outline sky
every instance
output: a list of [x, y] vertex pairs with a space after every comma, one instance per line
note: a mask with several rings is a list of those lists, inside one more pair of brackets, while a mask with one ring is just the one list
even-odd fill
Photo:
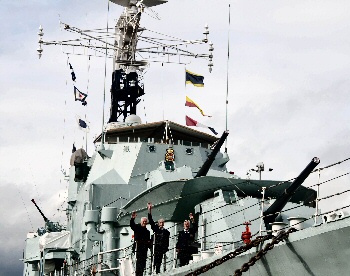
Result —
[[[213, 73], [208, 72], [207, 61], [198, 59], [180, 59], [184, 64], [176, 64], [178, 57], [172, 58], [170, 63], [151, 63], [145, 71], [144, 80], [146, 93], [138, 107], [138, 114], [144, 122], [168, 120], [185, 125], [185, 114], [221, 133], [225, 130], [226, 122], [230, 133], [227, 142], [228, 153], [231, 160], [226, 167], [242, 178], [247, 178], [247, 172], [263, 161], [266, 169], [262, 174], [262, 179], [287, 180], [296, 177], [315, 156], [321, 159], [320, 168], [345, 160], [350, 157], [349, 99], [350, 79], [350, 1], [253, 0], [237, 1], [170, 0], [165, 4], [148, 10], [142, 15], [141, 24], [149, 29], [190, 40], [203, 38], [204, 25], [209, 24], [209, 38], [214, 46]], [[0, 253], [0, 275], [22, 275], [21, 257], [27, 232], [36, 230], [45, 223], [30, 201], [33, 197], [49, 219], [63, 223], [67, 183], [63, 172], [69, 171], [69, 160], [73, 142], [78, 147], [87, 146], [89, 156], [93, 153], [93, 137], [101, 132], [103, 120], [108, 121], [112, 60], [94, 56], [88, 57], [71, 54], [76, 49], [63, 49], [59, 46], [46, 46], [39, 61], [37, 53], [39, 24], [43, 27], [44, 41], [61, 40], [72, 36], [60, 28], [59, 21], [84, 29], [113, 27], [123, 8], [111, 3], [108, 10], [107, 0], [59, 0], [55, 1], [41, 0], [2, 0], [0, 11], [1, 33], [0, 50], [0, 204], [1, 208]], [[324, 196], [347, 190], [349, 168], [349, 160], [321, 171], [320, 181], [329, 181], [321, 186], [320, 195]], [[82, 92], [89, 92], [85, 107], [74, 101], [70, 71], [67, 64], [69, 58], [77, 77], [76, 85]], [[204, 76], [204, 89], [184, 85], [184, 68]], [[344, 193], [340, 199], [331, 198], [320, 202], [323, 211], [341, 207], [350, 204], [350, 194]], [[76, 115], [87, 118], [91, 127], [87, 137], [77, 126]], [[210, 117], [204, 117], [196, 110], [184, 106], [186, 95], [196, 102]], [[318, 181], [318, 174], [312, 174], [304, 185], [315, 185]], [[207, 53], [208, 45], [198, 46], [198, 52]], [[258, 173], [251, 171], [251, 179], [258, 179]], [[228, 95], [227, 116], [226, 111], [226, 94]]]

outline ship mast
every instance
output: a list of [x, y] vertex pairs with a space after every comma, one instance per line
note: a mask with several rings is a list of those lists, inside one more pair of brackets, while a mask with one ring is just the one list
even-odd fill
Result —
[[[126, 117], [136, 113], [137, 104], [141, 101], [139, 98], [145, 94], [143, 84], [141, 80], [144, 67], [150, 62], [174, 63], [179, 64], [187, 64], [186, 58], [191, 57], [207, 59], [210, 73], [212, 70], [213, 49], [212, 43], [208, 41], [209, 30], [207, 24], [203, 33], [206, 36], [202, 39], [192, 40], [178, 38], [156, 32], [156, 36], [148, 37], [143, 33], [153, 31], [140, 27], [141, 14], [150, 7], [156, 6], [167, 2], [167, 0], [111, 0], [109, 1], [124, 7], [124, 11], [117, 21], [114, 34], [114, 41], [108, 40], [112, 37], [109, 32], [107, 23], [107, 31], [104, 38], [100, 32], [93, 33], [101, 30], [83, 30], [62, 22], [63, 29], [69, 32], [79, 34], [80, 38], [61, 41], [43, 41], [43, 29], [40, 25], [39, 32], [39, 48], [36, 50], [41, 58], [43, 50], [41, 45], [61, 45], [63, 53], [77, 55], [85, 55], [85, 52], [79, 54], [76, 48], [89, 49], [94, 52], [94, 56], [98, 57], [113, 58], [113, 71], [112, 75], [110, 116], [108, 122], [125, 122]], [[209, 54], [200, 54], [192, 52], [190, 48], [194, 45], [205, 44], [209, 42]], [[136, 59], [136, 53], [147, 53], [151, 56], [164, 60], [161, 61], [153, 59], [148, 61], [144, 60]], [[169, 57], [178, 57], [178, 61], [171, 61]], [[142, 47], [137, 47], [138, 41], [142, 42]], [[181, 61], [180, 57], [186, 59]], [[90, 43], [93, 39], [94, 43]]]
[[131, 0], [128, 3], [124, 1], [112, 1], [118, 4], [123, 5], [127, 4], [123, 13], [120, 17], [115, 27], [116, 38], [115, 39], [115, 45], [116, 49], [114, 55], [111, 94], [111, 102], [109, 122], [117, 122], [122, 117], [124, 122], [127, 115], [136, 114], [136, 106], [140, 101], [139, 97], [144, 96], [144, 89], [142, 85], [140, 85], [137, 70], [138, 72], [139, 67], [147, 64], [147, 62], [136, 62], [135, 58], [137, 41], [138, 41], [139, 24], [143, 7], [141, 1]]
[[144, 96], [144, 87], [139, 81], [139, 76], [138, 72], [141, 67], [147, 65], [147, 61], [136, 61], [136, 48], [138, 40], [138, 34], [141, 30], [140, 25], [141, 14], [146, 6], [154, 6], [167, 2], [163, 0], [110, 0], [116, 4], [124, 6], [125, 10], [118, 20], [115, 29], [116, 36], [115, 41], [115, 48], [112, 79], [111, 94], [111, 102], [109, 122], [115, 122], [120, 121], [121, 116], [124, 122], [126, 117], [132, 114], [136, 114], [136, 106], [140, 101], [139, 97]]

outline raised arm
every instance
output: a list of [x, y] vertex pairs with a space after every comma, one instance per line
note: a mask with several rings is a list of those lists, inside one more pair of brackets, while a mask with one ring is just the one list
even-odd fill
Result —
[[148, 214], [151, 214], [152, 208], [152, 203], [148, 202], [147, 204]]
[[189, 216], [192, 226], [192, 227], [194, 231], [194, 233], [196, 233], [198, 229], [198, 225], [194, 218], [193, 214], [191, 213], [190, 212]]
[[135, 220], [136, 216], [137, 216], [135, 211], [133, 211], [131, 217], [130, 222], [130, 226], [133, 231], [135, 231], [136, 227]]
[[154, 232], [157, 231], [157, 227], [152, 217], [151, 211], [152, 209], [152, 204], [150, 203], [148, 203], [148, 216], [149, 224], [150, 224], [152, 229]]

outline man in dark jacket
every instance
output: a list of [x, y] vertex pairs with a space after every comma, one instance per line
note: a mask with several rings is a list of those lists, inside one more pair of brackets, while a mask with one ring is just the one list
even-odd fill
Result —
[[170, 232], [166, 229], [164, 227], [164, 219], [160, 219], [158, 220], [158, 224], [156, 225], [152, 217], [151, 211], [152, 209], [152, 204], [148, 202], [148, 219], [152, 229], [154, 233], [152, 236], [152, 240], [154, 244], [154, 263], [153, 267], [155, 267], [157, 275], [159, 272], [160, 274], [160, 269], [162, 262], [164, 254], [168, 251], [169, 243]]
[[192, 214], [191, 212], [189, 215], [192, 225], [191, 229], [190, 226], [190, 221], [185, 219], [184, 224], [184, 229], [178, 233], [178, 240], [176, 245], [176, 249], [178, 253], [177, 258], [178, 258], [180, 262], [180, 266], [183, 266], [189, 264], [189, 262], [192, 258], [192, 254], [197, 253], [198, 251], [197, 247], [193, 246], [193, 244], [195, 240], [195, 235], [197, 231], [198, 227], [197, 223], [196, 223]]
[[146, 227], [146, 226], [148, 222], [146, 217], [142, 217], [141, 219], [141, 223], [139, 224], [135, 224], [136, 212], [132, 212], [132, 215], [130, 221], [130, 226], [131, 228], [134, 232], [134, 238], [136, 245], [135, 249], [136, 251], [136, 276], [142, 276], [145, 268], [146, 266], [147, 252], [150, 245], [150, 232]]

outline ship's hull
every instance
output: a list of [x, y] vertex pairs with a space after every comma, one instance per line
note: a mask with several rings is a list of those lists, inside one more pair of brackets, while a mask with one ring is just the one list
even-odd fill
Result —
[[[259, 260], [243, 275], [258, 276], [274, 276], [278, 275], [289, 276], [313, 275], [318, 276], [341, 275], [349, 275], [350, 267], [350, 216], [342, 219], [291, 233], [286, 241], [281, 242], [272, 249], [268, 251], [266, 255]], [[209, 270], [201, 275], [234, 275], [236, 269], [240, 269], [250, 258], [256, 255], [256, 252], [261, 248], [254, 248], [248, 252], [227, 261]], [[207, 265], [215, 260], [220, 258], [226, 254], [221, 255], [217, 255], [168, 272], [167, 275], [186, 275], [203, 266]]]

